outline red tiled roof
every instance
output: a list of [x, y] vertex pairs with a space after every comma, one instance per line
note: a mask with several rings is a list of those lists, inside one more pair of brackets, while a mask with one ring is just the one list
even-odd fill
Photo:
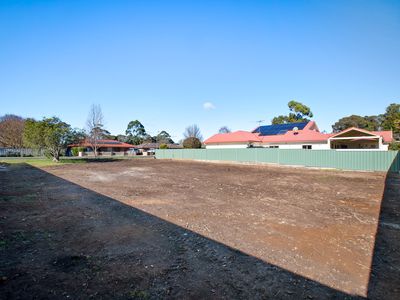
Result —
[[235, 131], [235, 132], [220, 134], [216, 134], [212, 136], [204, 141], [204, 144], [217, 143], [244, 142], [242, 143], [250, 142], [259, 142], [261, 141], [257, 134], [255, 134], [245, 131]]
[[[97, 147], [100, 148], [104, 147], [115, 148], [135, 148], [135, 146], [127, 143], [121, 142], [116, 140], [102, 139], [103, 140], [98, 140]], [[78, 144], [73, 144], [67, 146], [69, 147], [91, 147], [91, 144], [86, 140]]]
[[378, 135], [382, 137], [384, 142], [387, 143], [389, 143], [393, 141], [393, 132], [391, 131], [372, 131], [373, 134]]
[[310, 130], [298, 130], [297, 132], [293, 131], [287, 131], [285, 134], [279, 135], [262, 136], [262, 143], [286, 143], [307, 142], [324, 142], [328, 140], [328, 138], [332, 136], [332, 134], [325, 134], [318, 131]]
[[288, 131], [284, 134], [261, 136], [257, 133], [253, 133], [245, 131], [238, 131], [230, 133], [220, 134], [216, 134], [204, 141], [205, 144], [228, 143], [249, 143], [253, 142], [272, 143], [291, 143], [322, 142], [326, 142], [331, 137], [335, 136], [353, 129], [359, 130], [366, 133], [381, 136], [384, 142], [388, 143], [393, 140], [392, 131], [374, 131], [372, 132], [355, 128], [350, 128], [338, 133], [332, 133], [328, 134], [319, 132], [316, 124], [314, 121], [310, 121], [303, 130], [293, 131]]

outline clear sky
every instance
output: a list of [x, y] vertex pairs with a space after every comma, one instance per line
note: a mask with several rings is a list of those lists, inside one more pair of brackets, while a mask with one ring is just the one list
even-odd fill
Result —
[[37, 118], [55, 115], [75, 127], [84, 127], [91, 103], [101, 105], [108, 130], [114, 134], [123, 133], [130, 120], [139, 119], [152, 135], [165, 129], [178, 141], [186, 126], [195, 123], [199, 125], [205, 138], [225, 125], [234, 130], [251, 130], [259, 119], [269, 123], [274, 116], [287, 113], [287, 102], [294, 99], [310, 106], [321, 129], [331, 131], [331, 125], [341, 117], [352, 114], [368, 115], [382, 113], [388, 104], [400, 101], [400, 1], [172, 1], [100, 1], [34, 1], [0, 0], [0, 115], [8, 113]]

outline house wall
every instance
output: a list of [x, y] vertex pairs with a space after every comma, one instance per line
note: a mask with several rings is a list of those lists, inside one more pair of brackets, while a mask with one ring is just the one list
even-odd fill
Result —
[[263, 144], [263, 147], [268, 148], [271, 146], [279, 146], [279, 149], [303, 149], [303, 145], [312, 145], [312, 150], [323, 150], [330, 149], [328, 143], [302, 143], [284, 144], [280, 144], [276, 143], [274, 144]]
[[[252, 145], [255, 147], [261, 147], [268, 148], [271, 146], [279, 146], [279, 149], [302, 149], [303, 144], [304, 145], [312, 145], [312, 150], [324, 150], [329, 149], [329, 144], [327, 143], [306, 143], [284, 144], [267, 144], [253, 143]], [[217, 144], [212, 144], [206, 145], [206, 149], [235, 149], [248, 148], [248, 143], [219, 143]]]
[[[312, 145], [312, 150], [326, 150], [331, 149], [330, 142], [321, 142], [319, 143], [291, 143], [293, 144], [287, 143], [272, 143], [268, 144], [252, 143], [253, 147], [261, 147], [268, 148], [272, 147], [277, 146], [281, 149], [303, 149], [303, 145]], [[206, 149], [238, 149], [249, 148], [247, 143], [219, 143], [217, 144], [210, 144], [206, 145]], [[360, 150], [365, 151], [378, 151], [376, 150], [387, 151], [389, 146], [386, 144], [379, 144], [379, 148], [375, 148], [367, 149], [369, 148], [362, 149], [356, 148], [350, 149], [352, 148], [346, 149], [335, 149], [333, 150], [348, 151]]]
[[[100, 147], [99, 149], [98, 147], [98, 152], [125, 152], [129, 150], [127, 148], [111, 147]], [[94, 151], [90, 148], [91, 149], [87, 151], [89, 152]]]

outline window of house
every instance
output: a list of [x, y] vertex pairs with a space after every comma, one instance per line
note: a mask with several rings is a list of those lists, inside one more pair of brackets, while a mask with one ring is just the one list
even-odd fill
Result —
[[304, 145], [303, 144], [302, 149], [312, 149], [312, 145]]
[[279, 148], [279, 146], [275, 145], [271, 146], [268, 147], [270, 148]]

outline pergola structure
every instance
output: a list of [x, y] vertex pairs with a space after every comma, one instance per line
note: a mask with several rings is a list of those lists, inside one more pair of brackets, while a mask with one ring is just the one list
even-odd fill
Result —
[[332, 136], [328, 140], [331, 149], [381, 149], [383, 144], [382, 136], [377, 135], [373, 132], [368, 131], [361, 129], [353, 127], [354, 128], [349, 128]]

